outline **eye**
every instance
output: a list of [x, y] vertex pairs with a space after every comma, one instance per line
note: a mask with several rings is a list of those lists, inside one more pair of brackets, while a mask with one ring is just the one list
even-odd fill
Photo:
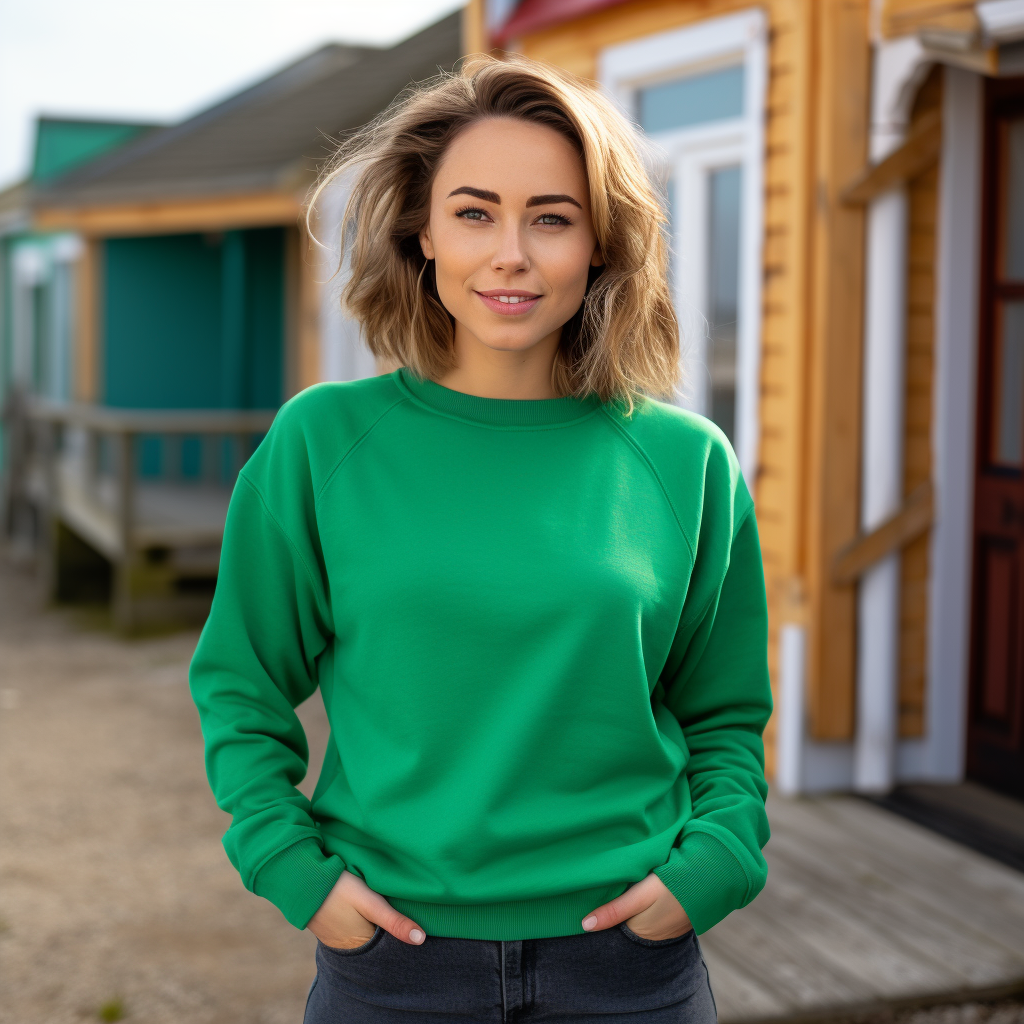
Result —
[[455, 216], [460, 217], [464, 219], [478, 221], [482, 220], [487, 217], [487, 212], [480, 208], [470, 207], [466, 207], [456, 211]]
[[550, 213], [542, 215], [537, 219], [537, 223], [556, 226], [569, 225], [572, 223], [567, 217], [559, 214]]

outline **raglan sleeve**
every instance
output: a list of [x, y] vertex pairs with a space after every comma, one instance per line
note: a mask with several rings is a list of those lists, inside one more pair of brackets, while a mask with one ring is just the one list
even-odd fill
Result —
[[[232, 816], [222, 844], [247, 889], [273, 902], [293, 926], [304, 928], [342, 873], [342, 860], [326, 854], [309, 799], [296, 788], [308, 769], [309, 754], [306, 736], [295, 710], [318, 687], [318, 660], [331, 638], [328, 590], [313, 519], [304, 496], [309, 484], [286, 468], [297, 457], [283, 449], [277, 422], [237, 479], [227, 512], [215, 598], [190, 665], [189, 680], [204, 739], [206, 772], [218, 806]], [[273, 507], [267, 500], [268, 490], [285, 497]]]
[[762, 560], [753, 504], [731, 449], [723, 439], [716, 459], [711, 459], [705, 483], [705, 501], [690, 586], [673, 647], [662, 676], [665, 705], [679, 721], [688, 751], [687, 774], [693, 810], [666, 862], [654, 870], [687, 912], [698, 935], [755, 898], [766, 882], [767, 866], [762, 851], [770, 836], [765, 804], [767, 793], [762, 735], [773, 708], [767, 660], [767, 606]]

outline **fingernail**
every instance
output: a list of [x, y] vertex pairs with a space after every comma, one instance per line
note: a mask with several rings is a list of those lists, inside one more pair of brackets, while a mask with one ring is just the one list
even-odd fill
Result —
[[594, 928], [597, 923], [597, 917], [592, 915], [583, 920], [582, 927], [587, 930]]
[[410, 939], [415, 943], [420, 943], [424, 940], [425, 936], [421, 930], [417, 929], [413, 929], [410, 933]]

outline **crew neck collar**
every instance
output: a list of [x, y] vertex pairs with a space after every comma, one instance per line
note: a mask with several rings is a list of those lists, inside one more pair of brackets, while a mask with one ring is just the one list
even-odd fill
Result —
[[429, 379], [419, 379], [407, 367], [400, 367], [392, 374], [398, 385], [420, 403], [439, 413], [464, 420], [491, 426], [528, 428], [570, 423], [590, 415], [601, 405], [600, 397], [594, 392], [583, 398], [567, 397], [548, 399], [498, 399], [472, 395], [448, 388]]

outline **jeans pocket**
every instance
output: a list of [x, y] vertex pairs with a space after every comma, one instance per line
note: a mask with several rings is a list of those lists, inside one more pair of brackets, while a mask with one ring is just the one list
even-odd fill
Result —
[[662, 939], [652, 939], [641, 936], [630, 929], [624, 920], [619, 925], [620, 931], [632, 942], [639, 945], [653, 948], [680, 944], [690, 941], [696, 936], [693, 927], [681, 935]]
[[379, 925], [375, 925], [375, 930], [371, 937], [365, 942], [358, 946], [349, 948], [329, 946], [318, 940], [318, 948], [329, 954], [341, 956], [349, 956], [362, 954], [379, 943], [380, 938], [383, 934], [387, 934]]

